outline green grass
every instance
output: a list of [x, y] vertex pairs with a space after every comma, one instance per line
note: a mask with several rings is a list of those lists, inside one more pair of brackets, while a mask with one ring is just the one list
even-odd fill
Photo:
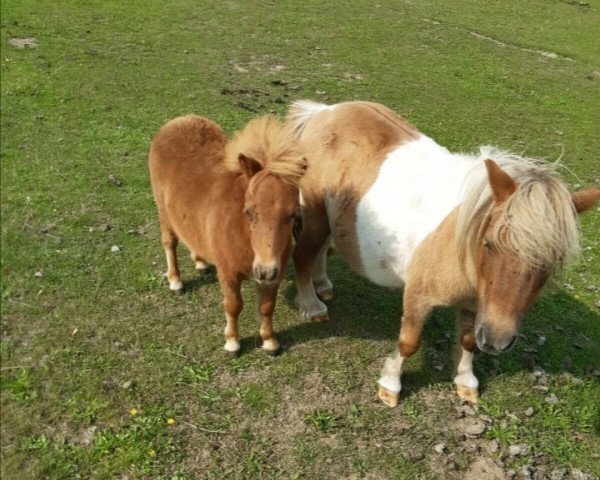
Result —
[[[504, 462], [506, 470], [530, 462], [546, 472], [561, 466], [600, 476], [600, 320], [598, 308], [600, 280], [599, 210], [583, 216], [583, 256], [557, 278], [527, 316], [516, 349], [500, 357], [477, 356], [475, 368], [482, 385], [482, 404], [476, 416], [490, 420], [477, 454], [467, 452], [459, 434], [467, 420], [457, 417], [459, 402], [452, 390], [453, 312], [441, 309], [427, 326], [421, 351], [406, 364], [401, 406], [388, 410], [375, 399], [376, 381], [384, 357], [392, 350], [401, 310], [400, 294], [376, 287], [350, 271], [336, 254], [328, 261], [337, 296], [330, 304], [330, 324], [306, 323], [293, 308], [292, 271], [281, 289], [274, 325], [285, 352], [274, 359], [262, 353], [253, 313], [253, 287], [244, 286], [246, 308], [241, 318], [242, 357], [230, 360], [222, 351], [224, 316], [214, 272], [198, 278], [181, 250], [186, 296], [171, 297], [162, 275], [165, 268], [145, 161], [151, 137], [166, 119], [190, 112], [206, 115], [233, 133], [258, 113], [284, 114], [291, 100], [306, 98], [334, 102], [351, 99], [380, 101], [402, 114], [450, 150], [472, 151], [484, 143], [552, 160], [562, 157], [563, 176], [572, 188], [600, 183], [598, 119], [600, 114], [599, 42], [600, 3], [551, 0], [382, 2], [177, 2], [137, 1], [43, 2], [7, 0], [1, 3], [1, 309], [1, 478], [350, 478], [463, 478], [479, 455]], [[531, 445], [531, 457], [506, 458], [510, 444]], [[14, 49], [7, 40], [35, 36], [38, 48]], [[534, 365], [548, 372], [543, 385], [530, 374]], [[431, 449], [442, 441], [447, 448], [442, 456]], [[124, 182], [121, 187], [107, 181], [110, 174]], [[545, 401], [552, 393], [560, 400], [555, 404]], [[500, 451], [487, 450], [498, 438]]]

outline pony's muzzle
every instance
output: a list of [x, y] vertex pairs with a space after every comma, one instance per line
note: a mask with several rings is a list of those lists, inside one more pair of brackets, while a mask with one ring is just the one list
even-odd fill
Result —
[[500, 335], [495, 334], [493, 331], [482, 324], [476, 330], [476, 341], [479, 349], [484, 352], [496, 355], [505, 352], [511, 348], [516, 341], [517, 336], [511, 333]]
[[255, 264], [253, 267], [253, 272], [256, 280], [260, 283], [272, 283], [276, 281], [278, 277], [279, 271], [278, 265], [269, 265]]

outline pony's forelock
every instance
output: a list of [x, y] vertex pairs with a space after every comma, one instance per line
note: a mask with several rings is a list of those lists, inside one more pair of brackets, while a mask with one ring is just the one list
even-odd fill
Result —
[[481, 148], [480, 160], [467, 177], [457, 219], [457, 243], [461, 257], [473, 266], [489, 219], [495, 207], [483, 159], [492, 159], [517, 182], [516, 191], [501, 205], [498, 218], [491, 232], [491, 240], [497, 248], [512, 252], [525, 264], [535, 269], [551, 269], [559, 267], [579, 254], [580, 246], [580, 232], [578, 219], [568, 190], [556, 173], [557, 165], [538, 160], [523, 157], [486, 146]]
[[306, 161], [301, 152], [291, 129], [278, 119], [272, 116], [266, 115], [253, 120], [247, 124], [245, 128], [235, 134], [227, 145], [224, 163], [229, 170], [235, 172], [241, 172], [241, 167], [238, 160], [239, 154], [243, 154], [261, 164], [264, 170], [280, 177], [285, 181], [297, 187], [306, 169]]

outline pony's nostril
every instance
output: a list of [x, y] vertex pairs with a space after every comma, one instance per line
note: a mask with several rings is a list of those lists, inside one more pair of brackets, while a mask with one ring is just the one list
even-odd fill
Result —
[[271, 267], [267, 266], [267, 267], [260, 265], [256, 265], [253, 269], [254, 275], [257, 280], [270, 282], [275, 280], [279, 272], [278, 267]]
[[255, 278], [257, 278], [259, 280], [263, 280], [265, 276], [263, 271], [260, 266], [256, 266], [255, 268], [254, 266], [254, 272]]
[[506, 352], [508, 350], [513, 346], [515, 342], [517, 337], [515, 336], [513, 336], [507, 344], [506, 346], [501, 349], [503, 351], [501, 352]]

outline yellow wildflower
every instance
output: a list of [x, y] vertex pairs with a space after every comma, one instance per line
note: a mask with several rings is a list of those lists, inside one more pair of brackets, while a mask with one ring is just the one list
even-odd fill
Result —
[[137, 409], [136, 408], [132, 408], [130, 411], [130, 413], [132, 416], [136, 416], [139, 413]]
[[174, 425], [175, 421], [173, 418], [167, 418], [167, 424], [170, 425]]

